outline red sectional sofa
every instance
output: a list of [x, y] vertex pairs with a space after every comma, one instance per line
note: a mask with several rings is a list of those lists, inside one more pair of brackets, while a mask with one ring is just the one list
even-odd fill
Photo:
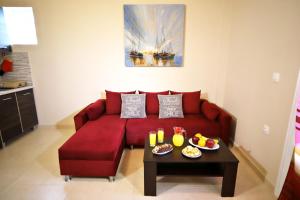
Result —
[[60, 172], [67, 177], [72, 176], [97, 177], [109, 177], [114, 179], [123, 150], [125, 145], [134, 146], [143, 146], [145, 138], [150, 130], [155, 130], [158, 128], [164, 128], [166, 137], [171, 137], [173, 134], [173, 126], [179, 126], [184, 127], [187, 132], [187, 136], [190, 137], [199, 132], [208, 137], [219, 137], [227, 144], [229, 143], [231, 118], [229, 114], [214, 104], [209, 103], [207, 100], [200, 100], [200, 91], [196, 95], [188, 93], [183, 93], [183, 104], [184, 118], [159, 119], [158, 114], [159, 107], [158, 103], [157, 94], [168, 94], [168, 91], [157, 93], [146, 93], [146, 108], [147, 118], [137, 119], [120, 119], [121, 105], [121, 94], [107, 91], [106, 95], [106, 99], [101, 99], [91, 104], [78, 113], [74, 118], [76, 133], [61, 146], [58, 151], [59, 155]]

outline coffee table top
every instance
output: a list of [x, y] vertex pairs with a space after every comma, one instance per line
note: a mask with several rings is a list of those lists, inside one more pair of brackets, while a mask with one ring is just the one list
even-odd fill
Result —
[[188, 158], [184, 156], [181, 152], [183, 148], [190, 144], [188, 142], [188, 138], [187, 140], [186, 138], [184, 143], [181, 147], [177, 147], [172, 144], [172, 141], [167, 139], [166, 142], [173, 145], [173, 151], [165, 155], [161, 155], [161, 156], [152, 154], [152, 150], [153, 148], [149, 146], [149, 139], [147, 136], [145, 140], [144, 153], [144, 162], [168, 163], [218, 163], [235, 162], [239, 162], [239, 161], [233, 154], [229, 149], [223, 142], [220, 138], [219, 142], [220, 148], [216, 150], [205, 150], [199, 149], [202, 153], [201, 157], [197, 158]]

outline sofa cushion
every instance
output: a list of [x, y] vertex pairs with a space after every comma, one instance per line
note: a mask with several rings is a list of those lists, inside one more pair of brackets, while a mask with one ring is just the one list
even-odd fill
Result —
[[159, 102], [157, 94], [158, 95], [168, 95], [169, 93], [169, 91], [155, 92], [149, 92], [139, 91], [140, 94], [146, 94], [146, 113], [149, 114], [158, 114], [159, 112]]
[[206, 118], [207, 118], [211, 120], [215, 120], [218, 116], [220, 112], [219, 108], [214, 104], [212, 103], [210, 103], [206, 101], [202, 103], [201, 109]]
[[101, 116], [101, 114], [103, 114], [105, 110], [105, 101], [104, 101], [100, 99], [95, 102], [91, 104], [86, 108], [88, 110], [86, 110], [89, 120], [95, 120]]
[[182, 94], [183, 96], [182, 100], [183, 106], [183, 110], [184, 114], [199, 114], [200, 112], [200, 103], [199, 105], [201, 91], [189, 92], [179, 92], [171, 91], [171, 94]]
[[146, 95], [144, 94], [121, 94], [122, 103], [121, 110], [121, 118], [145, 118], [146, 116], [145, 107]]
[[105, 89], [106, 95], [106, 114], [120, 114], [121, 112], [121, 93], [124, 94], [135, 94], [135, 91], [127, 92], [114, 92], [106, 90]]
[[123, 140], [125, 129], [126, 119], [120, 119], [119, 115], [104, 115], [97, 119], [93, 121], [89, 121], [73, 135], [70, 139], [65, 142], [59, 150], [59, 159], [76, 160], [113, 160]]
[[195, 133], [199, 132], [208, 137], [219, 137], [221, 133], [221, 127], [220, 123], [215, 122], [208, 119], [202, 115], [198, 114], [197, 115], [193, 114], [188, 114], [183, 118], [179, 118], [159, 119], [158, 115], [149, 115], [144, 119], [128, 119], [126, 126], [126, 138], [127, 144], [131, 145], [144, 145], [144, 140], [148, 135], [150, 130], [156, 130], [159, 128], [163, 128], [165, 133], [165, 137], [169, 137], [169, 138], [173, 136], [173, 127], [178, 126], [183, 127], [187, 132], [187, 137], [192, 137]]
[[179, 95], [158, 95], [159, 103], [159, 118], [183, 118], [182, 103], [182, 94], [177, 94]]

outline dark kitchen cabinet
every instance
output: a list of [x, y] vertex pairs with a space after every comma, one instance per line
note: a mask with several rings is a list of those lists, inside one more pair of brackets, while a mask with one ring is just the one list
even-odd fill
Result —
[[38, 123], [37, 115], [36, 110], [33, 91], [32, 89], [29, 89], [15, 92], [0, 96], [0, 142], [0, 146], [4, 147], [6, 143], [20, 135], [34, 128]]
[[0, 137], [2, 146], [9, 140], [22, 133], [22, 128], [20, 119], [19, 115], [17, 102], [15, 96], [15, 92], [10, 94], [0, 96], [0, 129], [1, 133]]
[[19, 107], [20, 114], [22, 125], [23, 131], [27, 131], [31, 129], [36, 125], [38, 124], [38, 122], [35, 104], [33, 92], [32, 88], [28, 90], [22, 91], [16, 93], [17, 100]]

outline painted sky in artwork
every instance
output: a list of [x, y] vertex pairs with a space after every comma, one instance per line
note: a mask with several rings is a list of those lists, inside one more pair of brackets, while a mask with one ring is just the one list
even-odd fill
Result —
[[184, 17], [185, 11], [184, 13], [185, 6], [178, 4], [174, 5], [170, 4], [171, 5], [124, 5], [125, 45], [125, 51], [136, 50], [144, 52], [163, 50], [166, 49], [173, 52], [177, 56], [183, 56]]

